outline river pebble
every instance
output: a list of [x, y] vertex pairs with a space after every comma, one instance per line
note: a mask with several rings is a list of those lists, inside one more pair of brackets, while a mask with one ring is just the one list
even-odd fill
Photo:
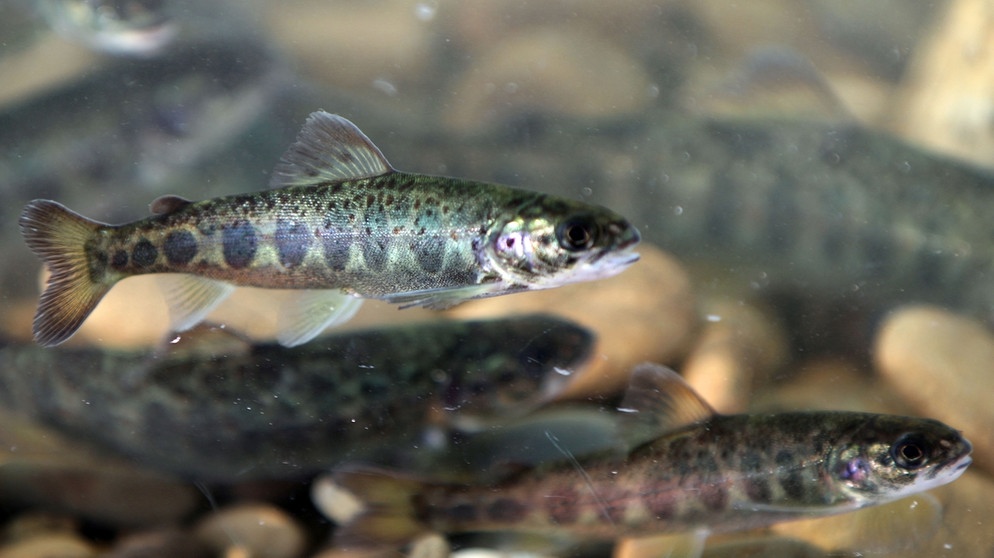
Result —
[[485, 132], [507, 124], [520, 124], [522, 120], [538, 114], [565, 115], [588, 118], [602, 118], [622, 114], [631, 114], [645, 109], [651, 100], [648, 76], [637, 60], [631, 57], [611, 42], [579, 28], [561, 26], [533, 29], [508, 37], [474, 63], [453, 85], [451, 99], [444, 114], [444, 122], [454, 132], [468, 134]]
[[702, 299], [701, 313], [704, 317], [701, 330], [681, 368], [681, 373], [690, 385], [719, 412], [726, 414], [744, 412], [749, 406], [755, 387], [765, 385], [784, 363], [787, 356], [787, 337], [775, 320], [758, 308], [740, 300], [715, 297]]
[[203, 518], [194, 528], [197, 538], [217, 553], [231, 554], [236, 553], [247, 558], [292, 558], [302, 555], [307, 543], [305, 533], [298, 521], [279, 508], [266, 504], [240, 504], [219, 510]]
[[994, 406], [991, 401], [994, 390], [994, 375], [990, 372], [994, 357], [994, 337], [983, 324], [936, 307], [914, 306], [895, 311], [881, 325], [874, 344], [874, 359], [877, 367], [889, 386], [912, 404], [917, 414], [935, 418], [962, 430], [974, 446], [975, 466], [994, 473]]

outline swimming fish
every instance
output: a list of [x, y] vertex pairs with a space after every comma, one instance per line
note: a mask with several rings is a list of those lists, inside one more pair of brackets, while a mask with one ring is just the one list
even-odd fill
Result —
[[650, 363], [634, 369], [630, 388], [619, 410], [641, 430], [650, 425], [663, 434], [623, 455], [602, 455], [532, 468], [493, 485], [477, 486], [429, 483], [361, 466], [342, 467], [315, 487], [335, 496], [324, 510], [341, 525], [336, 535], [343, 544], [404, 543], [428, 532], [507, 532], [583, 540], [649, 536], [680, 532], [711, 533], [759, 527], [793, 519], [841, 513], [895, 500], [951, 482], [962, 474], [971, 462], [971, 445], [955, 430], [935, 420], [865, 413], [813, 411], [762, 415], [718, 415], [674, 371]]
[[34, 200], [23, 209], [19, 227], [29, 247], [44, 261], [52, 272], [34, 320], [34, 340], [47, 347], [68, 340], [114, 283], [128, 276], [149, 273], [181, 273], [168, 290], [174, 330], [183, 331], [197, 323], [230, 294], [235, 285], [304, 290], [279, 318], [279, 343], [295, 347], [354, 314], [363, 298], [375, 298], [406, 306], [447, 307], [469, 299], [547, 288], [615, 275], [639, 258], [631, 249], [640, 241], [639, 232], [623, 218], [608, 209], [570, 200], [493, 184], [395, 171], [371, 141], [351, 121], [320, 111], [312, 113], [273, 174], [270, 190], [193, 202], [176, 196], [164, 196], [151, 203], [152, 217], [119, 226], [104, 225], [76, 214], [52, 200]]
[[49, 425], [74, 437], [131, 457], [152, 468], [202, 480], [225, 482], [263, 478], [298, 478], [359, 457], [379, 463], [409, 466], [403, 450], [419, 446], [418, 458], [429, 451], [420, 438], [432, 426], [442, 433], [462, 419], [515, 418], [564, 390], [590, 356], [595, 336], [574, 322], [541, 314], [480, 321], [437, 321], [335, 333], [290, 350], [274, 343], [249, 344], [229, 334], [199, 330], [167, 345], [168, 352], [126, 351], [89, 348], [44, 349], [33, 344], [0, 346], [0, 407]]

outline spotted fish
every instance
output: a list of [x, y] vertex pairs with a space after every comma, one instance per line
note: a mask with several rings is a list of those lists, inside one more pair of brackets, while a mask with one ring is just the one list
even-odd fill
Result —
[[91, 221], [50, 200], [34, 200], [23, 209], [19, 226], [28, 245], [52, 271], [34, 321], [34, 339], [44, 346], [56, 345], [70, 338], [114, 283], [128, 276], [152, 273], [180, 273], [166, 290], [175, 330], [182, 331], [198, 323], [233, 291], [234, 285], [302, 290], [279, 316], [279, 342], [287, 347], [304, 343], [332, 325], [351, 318], [364, 297], [405, 305], [443, 308], [470, 299], [545, 288], [615, 275], [639, 258], [632, 250], [640, 238], [638, 231], [622, 217], [603, 207], [498, 185], [395, 171], [376, 147], [356, 126], [342, 117], [318, 111], [312, 114], [274, 172], [270, 190], [193, 202], [174, 196], [164, 196], [151, 203], [152, 217], [115, 227]]
[[91, 348], [44, 349], [33, 344], [0, 346], [0, 408], [46, 423], [78, 439], [89, 440], [155, 468], [193, 478], [223, 482], [263, 478], [298, 478], [342, 463], [349, 456], [408, 466], [410, 446], [421, 447], [416, 457], [429, 453], [420, 435], [432, 425], [448, 427], [465, 418], [494, 420], [522, 414], [561, 392], [590, 357], [594, 335], [574, 323], [549, 316], [531, 315], [483, 321], [439, 321], [335, 333], [291, 350], [272, 343], [248, 345], [219, 330], [186, 335], [152, 358], [147, 351], [114, 351]]
[[622, 456], [603, 455], [527, 470], [492, 486], [429, 484], [380, 470], [353, 466], [338, 470], [318, 485], [335, 503], [325, 511], [341, 525], [338, 535], [344, 545], [367, 543], [402, 543], [432, 530], [444, 533], [502, 531], [581, 540], [650, 536], [683, 532], [708, 533], [754, 528], [792, 519], [841, 513], [894, 500], [953, 481], [971, 464], [971, 445], [957, 431], [935, 420], [852, 412], [802, 412], [764, 415], [719, 415], [670, 369], [644, 364], [633, 372], [632, 384], [621, 409], [642, 430], [649, 424], [663, 434]]

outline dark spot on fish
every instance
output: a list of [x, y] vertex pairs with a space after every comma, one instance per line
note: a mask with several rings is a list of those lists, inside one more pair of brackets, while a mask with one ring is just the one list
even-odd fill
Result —
[[367, 209], [371, 208], [374, 204], [376, 199], [374, 194], [368, 194], [366, 198], [366, 205]]
[[392, 234], [397, 235], [404, 231], [404, 226], [402, 225], [397, 225], [399, 226], [395, 226], [392, 230]]
[[419, 236], [409, 244], [417, 262], [421, 269], [429, 273], [437, 273], [442, 269], [444, 260], [445, 250], [445, 242], [434, 236]]
[[524, 505], [514, 500], [506, 498], [499, 498], [490, 504], [487, 509], [487, 515], [489, 519], [496, 522], [509, 523], [517, 522], [522, 520], [526, 514], [527, 509]]
[[718, 242], [726, 242], [734, 237], [734, 216], [738, 214], [738, 202], [736, 197], [739, 186], [733, 178], [731, 173], [718, 171], [713, 179], [719, 186], [714, 188], [706, 203], [706, 213], [705, 220], [707, 233], [709, 237]]
[[574, 523], [578, 520], [580, 513], [578, 502], [578, 494], [572, 487], [566, 486], [551, 490], [543, 500], [546, 512], [552, 522], [561, 525], [568, 525]]
[[926, 249], [918, 254], [915, 264], [915, 272], [920, 285], [924, 287], [938, 287], [942, 273], [943, 259], [942, 254], [931, 251]]
[[821, 245], [824, 258], [828, 260], [836, 260], [842, 257], [844, 249], [846, 245], [845, 231], [840, 227], [831, 227], [824, 232], [821, 241]]
[[356, 219], [356, 215], [353, 213], [349, 213], [348, 215], [348, 219], [350, 223], [355, 223]]
[[385, 198], [384, 203], [385, 206], [392, 206], [395, 200], [395, 198], [393, 194], [392, 193], [388, 193]]
[[158, 256], [158, 251], [154, 245], [146, 238], [141, 238], [136, 244], [133, 249], [131, 259], [135, 266], [139, 268], [145, 268], [151, 266], [156, 260]]
[[284, 220], [277, 220], [274, 239], [281, 264], [287, 267], [299, 266], [303, 261], [312, 242], [313, 238], [303, 223]]
[[128, 255], [126, 251], [119, 249], [114, 254], [111, 259], [111, 266], [115, 269], [120, 270], [126, 267], [128, 263]]
[[641, 494], [641, 499], [646, 508], [652, 516], [658, 520], [666, 520], [674, 517], [677, 510], [677, 504], [673, 491], [668, 489], [665, 485], [661, 486], [657, 484], [654, 488], [646, 491]]
[[787, 450], [782, 450], [776, 455], [777, 471], [777, 478], [781, 486], [784, 490], [787, 496], [795, 500], [802, 501], [805, 493], [804, 481], [799, 468], [795, 463], [792, 453]]
[[255, 229], [249, 222], [239, 221], [222, 229], [222, 250], [225, 261], [231, 268], [241, 269], [250, 265], [256, 254], [258, 243]]
[[894, 251], [894, 245], [886, 238], [875, 235], [866, 235], [861, 238], [860, 246], [867, 262], [870, 270], [875, 270], [879, 273], [883, 272], [889, 268], [893, 263]]
[[469, 522], [476, 521], [478, 517], [478, 511], [474, 505], [466, 503], [460, 503], [450, 507], [445, 510], [445, 514], [448, 516], [450, 521], [457, 522]]
[[763, 461], [761, 455], [753, 451], [745, 451], [741, 457], [740, 466], [744, 474], [744, 486], [747, 497], [754, 502], [767, 503], [771, 501], [772, 497], [772, 491], [766, 474], [763, 470]]
[[420, 208], [422, 204], [422, 200], [420, 199], [415, 199], [414, 203], [413, 204], [413, 208], [415, 211], [420, 210]]
[[169, 233], [165, 239], [163, 246], [163, 251], [169, 263], [173, 265], [184, 265], [189, 263], [195, 256], [198, 250], [197, 242], [192, 233], [185, 230], [177, 230]]
[[383, 271], [386, 265], [388, 253], [389, 237], [382, 236], [370, 237], [362, 243], [363, 254], [366, 265], [370, 271], [379, 272]]
[[[713, 512], [723, 511], [728, 504], [728, 494], [722, 482], [707, 482], [700, 489], [699, 498], [707, 509]], [[711, 479], [717, 481], [716, 477]]]
[[340, 234], [333, 230], [322, 233], [324, 257], [327, 266], [335, 271], [344, 271], [348, 262], [351, 242], [351, 236]]

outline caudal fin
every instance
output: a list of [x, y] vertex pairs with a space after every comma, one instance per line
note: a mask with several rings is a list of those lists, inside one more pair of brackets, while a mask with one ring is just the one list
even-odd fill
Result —
[[342, 547], [361, 547], [404, 544], [429, 531], [429, 527], [418, 520], [421, 515], [417, 502], [424, 485], [417, 481], [373, 468], [356, 467], [339, 469], [331, 475], [316, 482], [313, 488], [313, 498], [320, 509], [339, 525], [335, 533], [336, 545]]
[[40, 300], [33, 326], [34, 340], [44, 346], [53, 346], [63, 342], [73, 335], [118, 278], [106, 275], [99, 262], [91, 262], [86, 250], [87, 242], [93, 238], [101, 224], [87, 219], [50, 200], [34, 200], [25, 207], [19, 219], [20, 230], [29, 248], [46, 264], [51, 274]]

